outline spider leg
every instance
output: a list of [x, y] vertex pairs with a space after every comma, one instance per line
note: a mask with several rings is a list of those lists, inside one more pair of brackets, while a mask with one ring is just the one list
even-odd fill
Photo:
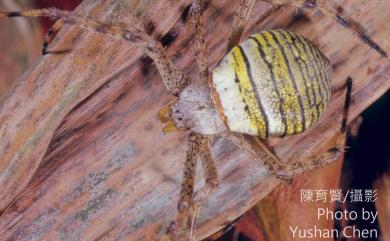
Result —
[[258, 138], [254, 136], [250, 136], [246, 135], [238, 134], [228, 131], [225, 136], [225, 138], [233, 143], [242, 149], [246, 150], [254, 156], [256, 160], [265, 166], [271, 174], [287, 182], [290, 182], [290, 178], [282, 176], [278, 176], [278, 172], [284, 169], [287, 164], [283, 163], [280, 159], [271, 149], [271, 148]]
[[187, 222], [186, 218], [191, 214], [191, 210], [193, 201], [194, 188], [195, 180], [196, 168], [197, 160], [200, 154], [197, 135], [195, 133], [191, 133], [188, 138], [188, 144], [183, 176], [182, 181], [181, 190], [179, 200], [177, 205], [178, 213], [176, 217], [176, 221], [172, 224], [170, 229], [170, 233], [172, 240], [176, 240], [176, 233], [177, 229], [183, 229], [184, 225], [183, 224]]
[[211, 147], [210, 139], [203, 135], [199, 135], [201, 139], [201, 146], [200, 150], [202, 154], [202, 161], [204, 172], [205, 180], [205, 184], [199, 191], [195, 193], [194, 200], [194, 211], [191, 218], [190, 235], [190, 241], [195, 240], [196, 221], [198, 216], [200, 212], [200, 208], [205, 204], [210, 194], [216, 189], [218, 185], [218, 181], [217, 170], [213, 159], [211, 155]]
[[202, 82], [203, 81], [207, 82], [208, 74], [209, 76], [208, 64], [207, 51], [205, 41], [204, 25], [203, 23], [202, 10], [200, 2], [200, 0], [193, 0], [191, 7], [191, 12], [193, 20], [193, 24], [195, 29], [195, 55], [200, 74], [200, 78]]
[[[130, 42], [137, 46], [144, 48], [147, 55], [152, 58], [159, 72], [165, 86], [173, 95], [178, 96], [185, 87], [190, 83], [190, 79], [177, 68], [168, 56], [164, 48], [159, 41], [158, 41], [151, 36], [133, 26], [127, 26], [125, 27], [114, 25], [105, 24], [87, 17], [54, 8], [31, 10], [15, 12], [0, 12], [0, 17], [46, 17], [55, 20], [61, 19], [62, 23], [58, 23], [55, 27], [58, 28], [62, 24], [66, 24], [75, 25], [84, 28], [90, 29], [94, 31], [111, 35], [114, 37]], [[47, 40], [51, 38], [52, 33], [48, 33]]]
[[329, 149], [325, 152], [307, 159], [302, 162], [297, 162], [290, 165], [287, 165], [281, 170], [277, 173], [277, 176], [283, 178], [290, 178], [294, 176], [298, 175], [305, 171], [317, 168], [321, 166], [329, 164], [338, 159], [345, 151], [345, 143], [347, 131], [347, 127], [348, 115], [350, 107], [351, 100], [352, 84], [352, 80], [349, 76], [346, 82], [346, 96], [343, 111], [343, 115], [339, 132], [337, 140], [335, 147]]
[[283, 180], [289, 181], [294, 176], [301, 174], [305, 171], [317, 168], [337, 160], [345, 151], [345, 140], [346, 136], [348, 115], [351, 100], [352, 80], [349, 76], [346, 83], [347, 88], [342, 120], [336, 146], [321, 154], [309, 158], [301, 162], [296, 162], [291, 164], [282, 162], [272, 151], [269, 147], [256, 137], [251, 136], [239, 135], [232, 133], [227, 134], [227, 138], [235, 144], [248, 151], [259, 161], [267, 167], [271, 173], [273, 175]]
[[232, 27], [229, 36], [226, 52], [229, 52], [233, 47], [239, 43], [242, 34], [245, 26], [248, 21], [251, 10], [255, 2], [255, 0], [241, 0], [240, 4], [238, 8], [235, 13], [235, 17], [234, 18]]
[[[206, 136], [192, 132], [189, 136], [188, 141], [188, 147], [181, 190], [177, 208], [178, 208], [178, 213], [176, 217], [176, 221], [171, 225], [170, 234], [172, 240], [176, 240], [176, 230], [185, 230], [186, 228], [190, 228], [189, 236], [189, 240], [194, 240], [195, 236], [195, 227], [196, 221], [201, 205], [203, 205], [210, 193], [215, 189], [218, 184], [216, 168], [210, 153], [210, 139]], [[194, 195], [194, 189], [196, 169], [196, 164], [199, 159], [202, 159], [206, 182], [205, 186]]]
[[[218, 183], [217, 171], [210, 150], [211, 142], [209, 137], [204, 135], [193, 132], [191, 132], [189, 137], [187, 155], [181, 192], [178, 204], [178, 212], [175, 224], [171, 227], [171, 238], [175, 241], [175, 234], [172, 235], [177, 229], [181, 229], [183, 223], [187, 223], [187, 227], [191, 228], [188, 235], [190, 241], [195, 240], [196, 221], [200, 211], [201, 206], [206, 202], [208, 197], [213, 190], [217, 187]], [[193, 0], [191, 8], [191, 12], [195, 31], [195, 55], [200, 74], [200, 81], [207, 83], [209, 74], [207, 54], [201, 4], [200, 5], [200, 0]], [[197, 159], [201, 159], [203, 164], [205, 179], [205, 186], [202, 188], [194, 195], [194, 182], [196, 167], [196, 163]]]
[[376, 43], [368, 36], [364, 34], [361, 28], [358, 23], [351, 19], [347, 16], [343, 15], [332, 9], [330, 9], [325, 6], [323, 1], [311, 0], [261, 0], [271, 4], [280, 5], [285, 5], [300, 8], [298, 7], [303, 7], [308, 9], [312, 9], [319, 10], [323, 14], [333, 19], [337, 22], [342, 26], [348, 30], [371, 48], [378, 52], [382, 57], [387, 57], [387, 53]]
[[48, 31], [45, 35], [42, 50], [42, 55], [46, 55], [47, 54], [51, 52], [47, 50], [48, 48], [48, 46], [53, 39], [55, 35], [60, 29], [64, 24], [64, 21], [61, 19], [60, 19], [54, 23], [54, 24]]

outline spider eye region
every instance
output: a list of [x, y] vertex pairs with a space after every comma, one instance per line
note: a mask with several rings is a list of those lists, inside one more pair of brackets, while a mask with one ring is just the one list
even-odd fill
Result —
[[228, 127], [232, 131], [266, 138], [270, 136], [282, 136], [296, 134], [302, 132], [317, 122], [327, 105], [330, 97], [332, 69], [329, 61], [312, 42], [301, 36], [284, 30], [266, 30], [250, 36], [247, 40], [236, 46], [230, 51], [213, 71], [213, 75], [211, 83], [215, 103], [217, 98]]

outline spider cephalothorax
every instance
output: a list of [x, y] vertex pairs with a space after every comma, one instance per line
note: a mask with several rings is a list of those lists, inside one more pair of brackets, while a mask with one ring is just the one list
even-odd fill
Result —
[[211, 97], [210, 87], [205, 83], [196, 83], [190, 85], [184, 89], [179, 98], [174, 104], [170, 105], [170, 117], [174, 123], [175, 127], [179, 129], [189, 129], [197, 133], [208, 134], [214, 134], [222, 132], [226, 130], [226, 126], [221, 117]]

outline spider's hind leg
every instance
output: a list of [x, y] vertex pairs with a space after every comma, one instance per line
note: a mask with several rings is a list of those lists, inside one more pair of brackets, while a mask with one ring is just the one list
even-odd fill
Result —
[[279, 5], [283, 5], [295, 7], [299, 8], [302, 7], [309, 9], [319, 10], [323, 14], [333, 19], [337, 22], [343, 27], [347, 29], [356, 36], [363, 42], [376, 51], [383, 57], [387, 57], [386, 51], [370, 38], [370, 37], [363, 33], [363, 31], [359, 24], [345, 15], [343, 15], [332, 9], [327, 8], [324, 4], [324, 1], [310, 0], [261, 0], [272, 4]]
[[290, 182], [291, 178], [300, 174], [305, 171], [315, 169], [321, 166], [329, 164], [338, 159], [345, 151], [345, 143], [347, 128], [348, 113], [350, 108], [352, 85], [352, 80], [349, 76], [346, 83], [346, 96], [343, 111], [343, 115], [341, 125], [338, 136], [336, 146], [328, 150], [324, 153], [311, 157], [305, 160], [293, 163], [283, 163], [276, 154], [266, 145], [257, 138], [252, 136], [238, 135], [230, 132], [227, 136], [228, 139], [238, 146], [248, 151], [260, 162], [266, 166], [271, 174], [280, 179]]
[[319, 167], [325, 165], [329, 164], [338, 159], [345, 151], [345, 144], [347, 132], [347, 127], [348, 115], [350, 107], [351, 101], [352, 84], [352, 80], [349, 76], [346, 82], [346, 96], [343, 110], [343, 114], [340, 128], [338, 136], [335, 147], [329, 149], [325, 152], [314, 156], [307, 159], [302, 162], [298, 162], [285, 166], [284, 168], [277, 172], [277, 176], [283, 178], [289, 178], [298, 175], [307, 170], [311, 170]]

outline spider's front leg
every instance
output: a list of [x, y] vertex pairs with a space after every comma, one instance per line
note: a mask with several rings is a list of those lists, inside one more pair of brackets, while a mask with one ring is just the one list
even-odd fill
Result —
[[47, 17], [57, 21], [45, 36], [45, 40], [43, 48], [43, 54], [47, 53], [47, 47], [56, 32], [65, 24], [75, 25], [84, 28], [90, 29], [97, 32], [111, 35], [112, 36], [132, 43], [143, 48], [148, 56], [153, 59], [154, 62], [166, 87], [173, 95], [178, 96], [185, 87], [190, 83], [190, 79], [178, 69], [169, 57], [161, 43], [143, 31], [138, 29], [134, 26], [128, 26], [124, 27], [115, 25], [105, 24], [90, 18], [66, 11], [61, 10], [54, 8], [49, 8], [47, 9], [31, 10], [15, 12], [0, 12], [0, 17]]
[[[200, 208], [205, 202], [210, 193], [217, 187], [218, 181], [216, 168], [210, 152], [210, 137], [192, 132], [189, 136], [188, 141], [188, 148], [187, 152], [180, 196], [177, 208], [178, 208], [178, 213], [175, 222], [171, 224], [170, 235], [172, 240], [177, 240], [176, 236], [178, 231], [186, 231], [188, 227], [190, 232], [186, 232], [189, 240], [195, 240], [195, 229], [196, 219], [199, 213]], [[194, 189], [197, 160], [201, 160], [203, 164], [205, 176], [205, 186], [198, 192], [194, 196]]]
[[53, 25], [48, 31], [45, 35], [42, 50], [42, 55], [45, 55], [51, 53], [56, 53], [56, 51], [48, 51], [48, 47], [50, 43], [54, 38], [55, 34], [61, 29], [64, 24], [64, 20], [60, 19], [58, 21], [53, 24]]
[[345, 147], [345, 140], [346, 136], [348, 115], [351, 100], [352, 80], [349, 76], [346, 83], [346, 96], [343, 111], [343, 115], [336, 146], [321, 154], [314, 156], [302, 161], [293, 163], [291, 164], [282, 162], [277, 155], [275, 155], [271, 149], [256, 137], [242, 135], [238, 135], [231, 133], [227, 135], [228, 139], [238, 146], [250, 152], [256, 159], [267, 167], [272, 175], [276, 177], [289, 182], [291, 178], [300, 174], [305, 171], [315, 169], [321, 166], [329, 164], [336, 160], [344, 153]]

